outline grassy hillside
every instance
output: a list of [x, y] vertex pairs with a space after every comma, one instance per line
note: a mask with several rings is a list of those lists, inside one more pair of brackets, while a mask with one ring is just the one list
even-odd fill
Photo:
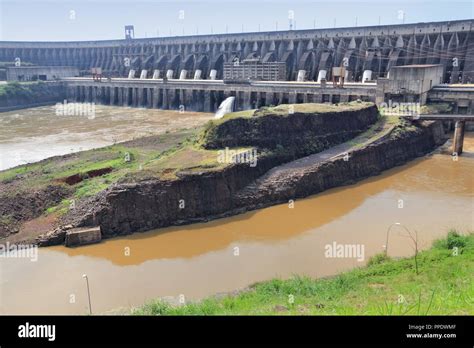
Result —
[[357, 102], [336, 104], [318, 104], [314, 103], [302, 104], [286, 104], [273, 107], [262, 107], [254, 111], [250, 110], [243, 112], [229, 113], [222, 118], [208, 122], [201, 136], [200, 142], [205, 149], [218, 149], [229, 147], [250, 146], [259, 148], [274, 149], [280, 145], [295, 153], [297, 157], [319, 152], [333, 145], [346, 141], [364, 131], [378, 120], [378, 112], [373, 103]]
[[433, 315], [474, 314], [474, 233], [464, 237], [454, 231], [450, 231], [447, 238], [436, 242], [431, 249], [418, 254], [419, 275], [416, 274], [414, 258], [395, 260], [388, 259], [382, 255], [377, 255], [370, 260], [367, 267], [352, 270], [337, 276], [323, 279], [314, 279], [297, 277], [287, 280], [276, 279], [251, 286], [250, 290], [243, 292], [238, 295], [206, 299], [200, 302], [174, 307], [159, 300], [151, 302], [133, 311], [133, 314], [151, 315], [338, 315]]

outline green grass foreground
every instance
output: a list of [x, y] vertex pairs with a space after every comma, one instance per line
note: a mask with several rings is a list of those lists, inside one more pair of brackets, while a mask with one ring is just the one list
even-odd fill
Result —
[[234, 296], [212, 297], [199, 302], [180, 306], [172, 306], [160, 300], [155, 300], [131, 312], [136, 315], [327, 315], [463, 315], [474, 314], [474, 234], [463, 236], [451, 230], [446, 238], [435, 242], [431, 249], [418, 253], [419, 275], [415, 271], [414, 257], [395, 260], [389, 259], [380, 254], [370, 259], [367, 267], [355, 269], [336, 276], [322, 279], [312, 279], [298, 276], [288, 280], [275, 279], [253, 285], [249, 290]]

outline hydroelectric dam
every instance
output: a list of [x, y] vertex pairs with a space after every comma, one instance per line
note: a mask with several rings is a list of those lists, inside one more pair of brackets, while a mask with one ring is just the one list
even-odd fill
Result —
[[183, 36], [115, 40], [62, 42], [16, 42], [0, 41], [0, 61], [15, 61], [47, 66], [74, 66], [89, 74], [91, 68], [100, 67], [106, 75], [113, 77], [127, 77], [131, 68], [137, 72], [145, 70], [144, 77], [152, 77], [157, 69], [160, 76], [175, 78], [223, 79], [224, 63], [253, 58], [259, 58], [263, 62], [283, 62], [286, 66], [285, 80], [292, 81], [297, 79], [298, 71], [305, 70], [305, 80], [331, 79], [331, 68], [344, 65], [350, 73], [346, 81], [362, 81], [364, 75], [371, 80], [381, 77], [386, 77], [391, 67], [400, 65], [421, 64], [441, 64], [444, 68], [443, 83], [474, 82], [474, 19], [451, 21], [425, 23], [322, 29]]
[[[215, 111], [222, 101], [231, 96], [235, 97], [235, 109], [239, 110], [277, 104], [316, 102], [336, 103], [360, 99], [380, 103], [388, 99], [407, 102], [448, 101], [456, 103], [454, 112], [473, 113], [472, 97], [474, 76], [474, 19], [439, 22], [342, 28], [166, 37], [98, 41], [52, 42], [0, 42], [0, 61], [13, 61], [18, 63], [17, 71], [23, 79], [28, 69], [23, 63], [59, 68], [53, 78], [65, 84], [65, 96], [68, 101], [93, 102], [109, 105], [202, 111]], [[268, 67], [259, 78], [228, 78], [226, 68], [231, 72], [240, 66], [244, 76], [250, 76], [262, 67]], [[401, 66], [418, 68], [401, 75], [397, 83], [389, 83], [390, 71]], [[335, 83], [334, 68], [344, 67], [344, 87]], [[63, 77], [58, 70], [65, 67], [75, 67], [79, 73], [73, 77]], [[418, 67], [439, 67], [434, 77], [425, 75], [428, 70]], [[93, 71], [100, 71], [101, 79], [90, 78]], [[247, 66], [246, 62], [256, 63]]]

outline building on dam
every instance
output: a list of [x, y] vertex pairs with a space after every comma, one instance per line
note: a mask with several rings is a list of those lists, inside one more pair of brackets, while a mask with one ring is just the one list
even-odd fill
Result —
[[46, 81], [55, 80], [67, 77], [78, 77], [80, 73], [78, 68], [73, 66], [14, 66], [6, 68], [6, 77], [7, 81]]

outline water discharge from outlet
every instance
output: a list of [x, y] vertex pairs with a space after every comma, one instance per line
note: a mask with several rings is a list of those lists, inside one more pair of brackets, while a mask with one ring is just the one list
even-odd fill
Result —
[[218, 109], [215, 114], [214, 118], [217, 119], [218, 119], [222, 118], [225, 114], [233, 112], [234, 107], [235, 97], [233, 96], [226, 98], [220, 105]]

